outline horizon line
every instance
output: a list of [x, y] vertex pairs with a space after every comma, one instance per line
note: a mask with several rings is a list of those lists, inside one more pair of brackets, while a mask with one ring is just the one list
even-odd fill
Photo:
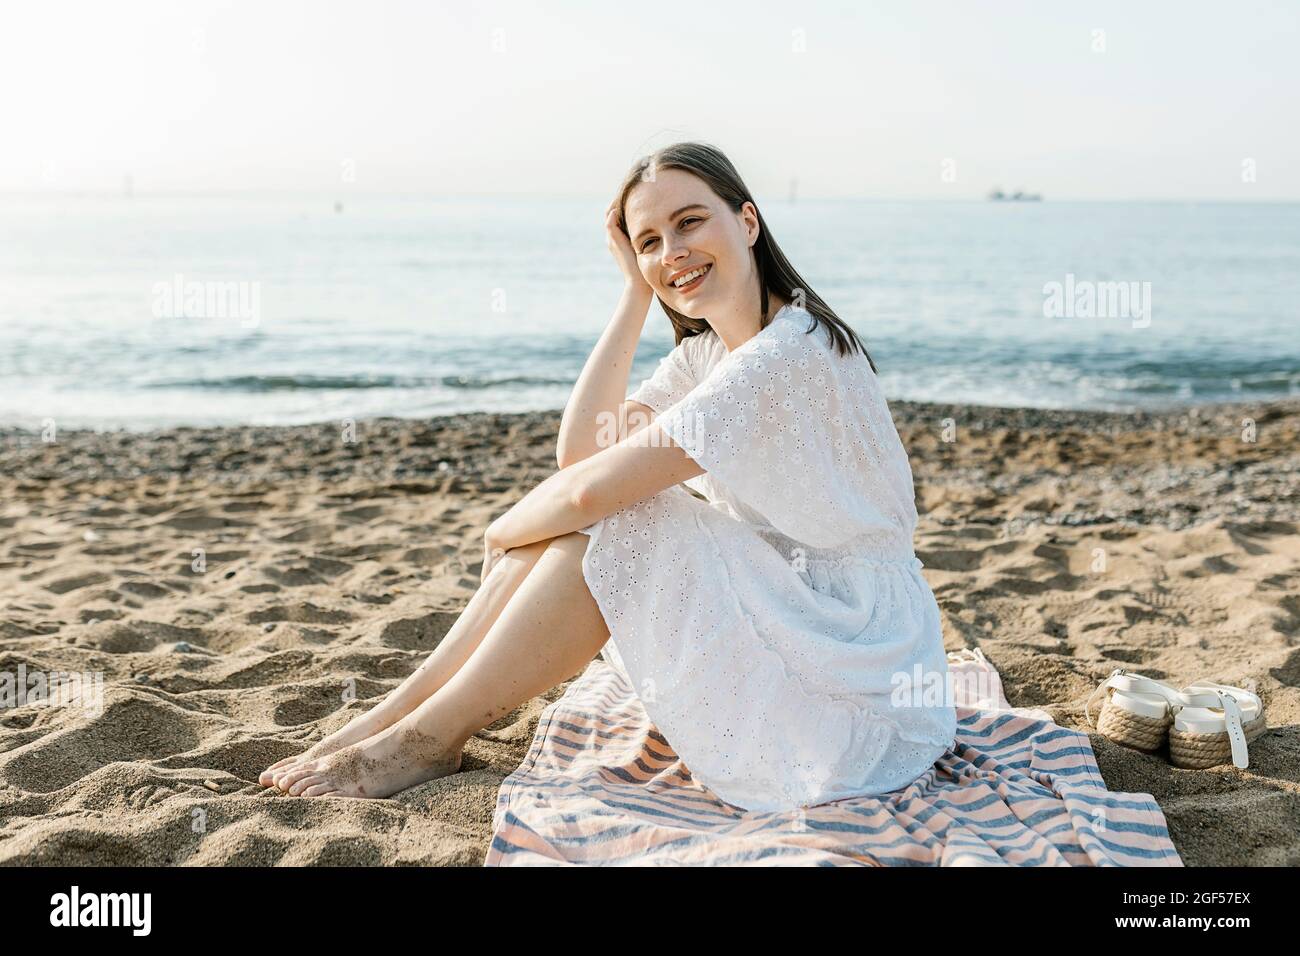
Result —
[[[444, 200], [589, 200], [598, 202], [607, 200], [603, 193], [472, 192], [456, 193], [438, 193], [419, 190], [329, 191], [321, 189], [294, 189], [250, 188], [236, 189], [123, 191], [122, 189], [99, 189], [53, 190], [0, 190], [0, 198], [69, 198], [143, 200], [158, 198], [239, 198], [271, 197], [324, 199], [330, 202], [344, 202], [348, 199], [402, 198]], [[1216, 196], [1194, 197], [1064, 197], [1054, 199], [1043, 197], [1038, 200], [993, 200], [985, 196], [951, 196], [918, 195], [902, 196], [856, 195], [772, 196], [764, 198], [764, 202], [797, 205], [801, 202], [955, 202], [1041, 205], [1047, 203], [1235, 203], [1242, 204], [1263, 203], [1300, 204], [1300, 197], [1261, 196], [1252, 198]]]

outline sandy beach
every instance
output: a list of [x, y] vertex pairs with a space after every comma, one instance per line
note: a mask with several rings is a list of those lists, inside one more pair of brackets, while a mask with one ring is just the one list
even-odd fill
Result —
[[[38, 434], [0, 431], [0, 672], [102, 674], [102, 698], [0, 707], [0, 863], [11, 865], [479, 865], [487, 849], [498, 786], [525, 754], [542, 709], [564, 686], [526, 703], [470, 741], [462, 772], [380, 801], [306, 800], [262, 789], [255, 780], [265, 766], [302, 750], [384, 696], [435, 647], [477, 586], [483, 527], [552, 471], [559, 412], [358, 421], [353, 434], [337, 424], [127, 433], [61, 432], [48, 444]], [[1205, 677], [1232, 684], [1253, 680], [1266, 705], [1270, 729], [1250, 746], [1252, 767], [1186, 771], [1091, 734], [1100, 769], [1110, 789], [1152, 794], [1165, 813], [1174, 843], [1188, 866], [1300, 864], [1300, 400], [1153, 413], [1117, 414], [890, 403], [914, 468], [920, 523], [915, 546], [942, 611], [946, 648], [980, 647], [999, 669], [1011, 704], [1045, 708], [1061, 725], [1084, 729], [1084, 700], [1117, 665], [1178, 684]]]

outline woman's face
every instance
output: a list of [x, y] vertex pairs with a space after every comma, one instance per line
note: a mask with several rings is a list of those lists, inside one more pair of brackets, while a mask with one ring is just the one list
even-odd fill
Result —
[[[654, 180], [638, 182], [629, 193], [625, 205], [625, 219], [630, 240], [644, 279], [667, 305], [691, 318], [705, 318], [711, 303], [714, 308], [743, 301], [745, 288], [755, 280], [754, 262], [751, 247], [759, 232], [753, 203], [746, 203], [739, 214], [731, 211], [701, 179], [681, 169], [658, 170]], [[681, 286], [676, 280], [700, 268], [706, 272]]]

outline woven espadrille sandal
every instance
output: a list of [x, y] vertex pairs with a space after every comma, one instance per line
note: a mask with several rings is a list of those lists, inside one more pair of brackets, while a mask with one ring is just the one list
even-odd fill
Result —
[[1115, 743], [1145, 752], [1154, 752], [1163, 746], [1173, 720], [1173, 713], [1184, 704], [1180, 692], [1170, 685], [1146, 676], [1129, 673], [1124, 668], [1117, 668], [1096, 688], [1085, 704], [1085, 717], [1092, 726], [1091, 709], [1098, 697], [1110, 691], [1104, 700], [1096, 722], [1097, 731]]
[[1242, 769], [1249, 767], [1248, 743], [1268, 729], [1261, 698], [1253, 692], [1242, 688], [1205, 681], [1197, 681], [1182, 689], [1183, 706], [1176, 711], [1173, 727], [1169, 731], [1169, 749], [1171, 762], [1177, 766], [1189, 769], [1205, 769], [1229, 762]]

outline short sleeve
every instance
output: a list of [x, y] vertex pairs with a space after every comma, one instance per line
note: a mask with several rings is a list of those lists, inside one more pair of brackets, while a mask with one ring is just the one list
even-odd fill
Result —
[[692, 390], [697, 383], [692, 369], [688, 347], [693, 337], [687, 337], [662, 359], [652, 376], [644, 381], [628, 398], [651, 408], [658, 415], [677, 402]]
[[810, 332], [792, 320], [769, 326], [725, 357], [699, 385], [655, 419], [665, 433], [709, 474], [785, 534], [816, 547], [835, 547], [866, 530], [909, 535], [909, 509], [914, 509], [911, 471], [878, 385], [864, 357], [836, 355], [820, 327]]

